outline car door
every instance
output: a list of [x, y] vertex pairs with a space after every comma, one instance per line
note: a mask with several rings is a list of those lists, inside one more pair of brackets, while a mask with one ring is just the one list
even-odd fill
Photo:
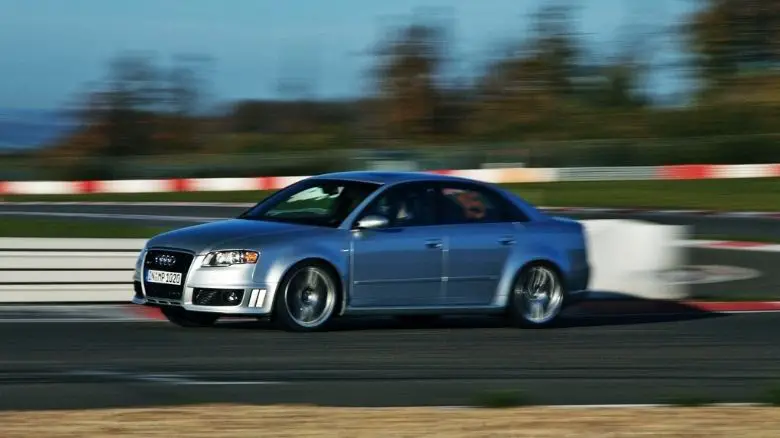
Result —
[[446, 226], [445, 236], [447, 247], [444, 271], [446, 304], [451, 305], [489, 305], [494, 297], [500, 277], [513, 248], [517, 243], [517, 228], [513, 221], [512, 211], [507, 201], [497, 193], [481, 185], [457, 182], [459, 183], [441, 183], [437, 192], [437, 215], [440, 222]]
[[352, 271], [350, 306], [357, 307], [439, 307], [443, 301], [442, 275], [443, 271], [443, 245], [444, 239], [442, 228], [434, 225], [434, 189], [418, 183], [405, 183], [391, 188], [378, 196], [358, 217], [357, 221], [369, 215], [380, 215], [388, 219], [388, 224], [385, 228], [355, 231], [351, 238], [351, 265]]

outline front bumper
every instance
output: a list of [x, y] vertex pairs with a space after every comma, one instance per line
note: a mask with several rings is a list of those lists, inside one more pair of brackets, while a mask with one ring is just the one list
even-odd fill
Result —
[[168, 290], [163, 293], [155, 289], [155, 285], [144, 280], [147, 269], [146, 252], [139, 259], [134, 275], [134, 294], [131, 301], [133, 304], [157, 307], [168, 306], [175, 306], [191, 311], [216, 313], [228, 315], [240, 315], [261, 316], [270, 314], [273, 307], [273, 293], [276, 285], [254, 282], [256, 265], [244, 265], [218, 268], [202, 267], [204, 256], [194, 256], [188, 268], [183, 272], [182, 287], [172, 293]]
[[[273, 304], [268, 287], [252, 287], [237, 289], [233, 287], [185, 287], [183, 295], [181, 300], [152, 297], [147, 296], [143, 293], [142, 282], [136, 282], [136, 289], [141, 289], [141, 293], [136, 292], [131, 300], [133, 304], [157, 307], [168, 306], [176, 306], [192, 311], [217, 313], [231, 315], [248, 315], [259, 316], [271, 314]], [[226, 290], [235, 291], [240, 291], [242, 296], [240, 302], [234, 305], [207, 305], [194, 302], [193, 297], [199, 288], [209, 292]]]

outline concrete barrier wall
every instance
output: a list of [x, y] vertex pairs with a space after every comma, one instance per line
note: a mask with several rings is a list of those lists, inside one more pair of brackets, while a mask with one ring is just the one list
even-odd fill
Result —
[[[128, 302], [132, 296], [132, 275], [136, 259], [145, 243], [145, 239], [84, 239], [62, 238], [53, 239], [3, 238], [0, 242], [0, 303], [109, 302]], [[666, 226], [631, 220], [585, 220], [584, 224], [587, 235], [589, 256], [593, 270], [590, 290], [615, 293], [650, 299], [682, 299], [688, 294], [682, 285], [667, 284], [659, 274], [665, 270], [677, 268], [685, 263], [685, 248], [674, 243], [685, 238], [685, 228]]]

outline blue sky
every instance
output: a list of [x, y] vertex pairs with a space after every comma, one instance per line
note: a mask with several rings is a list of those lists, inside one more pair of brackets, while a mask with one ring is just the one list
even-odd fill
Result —
[[[365, 72], [372, 65], [371, 58], [360, 53], [376, 41], [382, 20], [401, 18], [419, 8], [448, 8], [455, 24], [456, 53], [468, 67], [478, 65], [495, 43], [523, 35], [528, 25], [527, 15], [541, 4], [539, 0], [209, 0], [0, 0], [0, 108], [56, 108], [62, 106], [88, 83], [101, 78], [108, 60], [120, 51], [151, 51], [161, 59], [183, 53], [210, 55], [214, 59], [213, 88], [220, 99], [276, 97], [278, 77], [296, 69], [317, 77], [316, 93], [323, 97], [353, 96], [363, 91]], [[692, 1], [680, 0], [582, 0], [581, 29], [596, 48], [610, 49], [626, 26], [671, 24], [679, 21], [680, 15], [690, 11]], [[671, 91], [681, 86], [680, 79], [668, 74], [655, 78], [653, 83], [660, 91]], [[670, 48], [664, 48], [663, 53], [673, 54]]]

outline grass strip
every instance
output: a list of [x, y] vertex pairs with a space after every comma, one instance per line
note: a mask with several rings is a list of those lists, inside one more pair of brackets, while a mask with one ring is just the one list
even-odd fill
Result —
[[0, 412], [4, 438], [53, 437], [122, 438], [126, 437], [165, 438], [176, 436], [223, 438], [273, 437], [284, 438], [368, 437], [391, 436], [469, 438], [505, 436], [601, 438], [606, 436], [626, 438], [656, 436], [671, 438], [698, 436], [712, 438], [773, 438], [780, 434], [780, 409], [768, 407], [695, 407], [592, 409], [527, 407], [503, 409], [465, 409], [449, 410], [430, 408], [330, 408], [310, 406], [271, 406], [212, 405], [166, 408], [31, 412]]
[[[745, 179], [690, 180], [655, 181], [651, 180], [633, 181], [593, 181], [509, 184], [504, 186], [537, 205], [560, 206], [630, 208], [699, 209], [723, 211], [780, 211], [780, 178], [751, 178]], [[28, 201], [135, 202], [255, 202], [267, 196], [268, 192], [254, 191], [230, 191], [224, 192], [140, 193], [72, 195], [13, 195], [4, 197], [4, 201]]]
[[148, 238], [162, 232], [181, 227], [181, 225], [166, 226], [130, 225], [116, 222], [83, 220], [85, 221], [27, 218], [0, 218], [0, 237], [70, 238]]

